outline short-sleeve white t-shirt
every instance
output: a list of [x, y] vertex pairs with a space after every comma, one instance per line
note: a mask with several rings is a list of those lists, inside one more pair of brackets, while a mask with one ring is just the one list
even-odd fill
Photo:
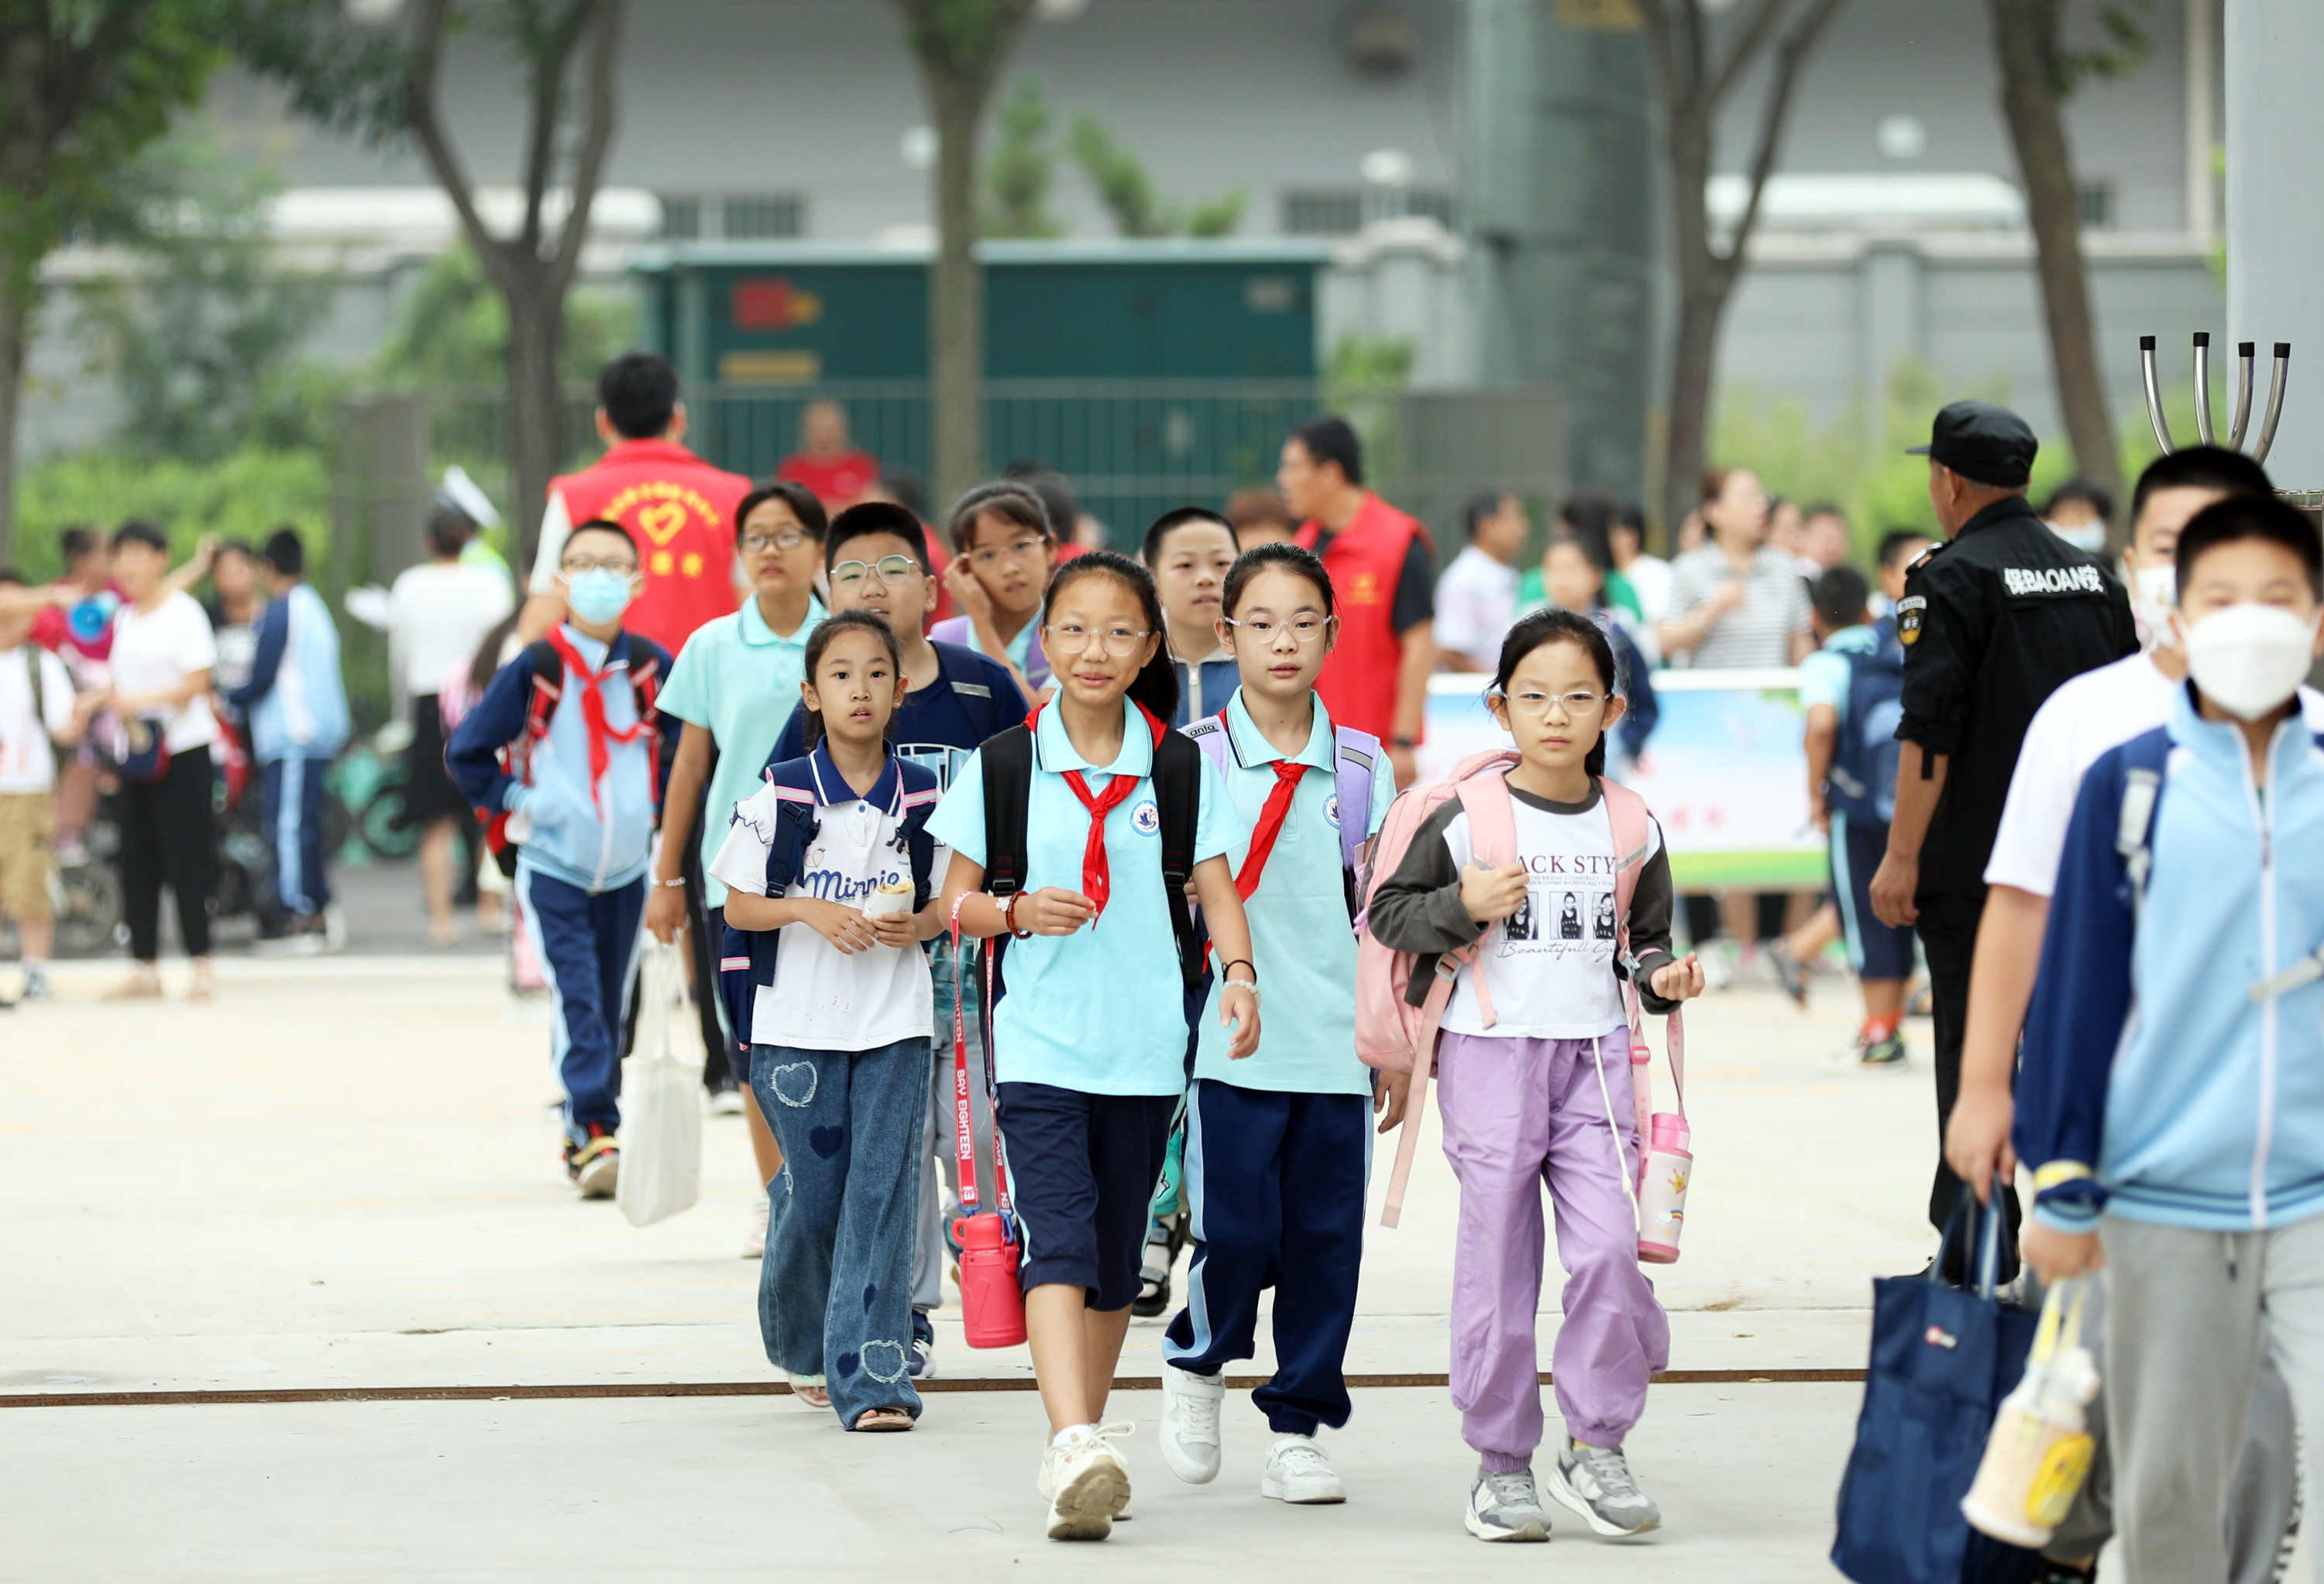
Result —
[[[180, 685], [192, 673], [215, 669], [219, 658], [208, 616], [189, 594], [173, 592], [151, 612], [140, 612], [133, 603], [124, 603], [115, 615], [111, 668], [113, 686], [120, 695], [133, 697], [167, 691]], [[171, 753], [181, 753], [213, 742], [218, 732], [208, 694], [198, 695], [168, 716], [163, 740]]]
[[[927, 955], [918, 946], [879, 946], [844, 954], [803, 921], [780, 930], [773, 984], [757, 989], [752, 1008], [752, 1043], [813, 1050], [868, 1051], [933, 1034], [932, 987]], [[817, 830], [785, 896], [824, 899], [860, 907], [881, 888], [913, 887], [911, 861], [900, 832], [901, 805], [883, 807], [853, 797], [818, 756], [816, 768], [829, 778], [825, 792], [841, 799], [816, 809]], [[777, 824], [778, 788], [769, 784], [737, 806], [732, 824], [707, 872], [732, 890], [764, 896], [768, 861]]]

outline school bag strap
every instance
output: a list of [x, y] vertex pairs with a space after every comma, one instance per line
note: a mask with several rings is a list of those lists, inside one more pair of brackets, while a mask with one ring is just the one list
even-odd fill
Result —
[[[1165, 899], [1179, 954], [1184, 983], [1190, 993], [1200, 987], [1206, 953], [1184, 894], [1191, 875], [1199, 821], [1202, 750], [1181, 732], [1165, 731], [1155, 742], [1150, 776], [1157, 806]], [[984, 890], [999, 898], [1019, 893], [1025, 887], [1028, 814], [1033, 770], [1033, 734], [1030, 725], [1017, 725], [987, 741], [981, 749], [986, 845]], [[996, 954], [1004, 949], [1005, 935], [995, 937], [987, 952]]]
[[[765, 896], [786, 896], [806, 851], [819, 830], [818, 806], [808, 760], [803, 758], [770, 767], [765, 776], [777, 793], [775, 822], [765, 871]], [[772, 985], [779, 930], [745, 931], [729, 924], [722, 926], [719, 963], [719, 988], [738, 1050], [746, 1056], [752, 1045], [752, 1020], [757, 988]]]
[[[1360, 908], [1360, 876], [1364, 844], [1370, 834], [1371, 804], [1376, 763], [1381, 750], [1378, 737], [1357, 730], [1335, 725], [1333, 773], [1342, 870], [1348, 876], [1351, 919]], [[1223, 778], [1230, 768], [1231, 735], [1223, 710], [1181, 728]]]

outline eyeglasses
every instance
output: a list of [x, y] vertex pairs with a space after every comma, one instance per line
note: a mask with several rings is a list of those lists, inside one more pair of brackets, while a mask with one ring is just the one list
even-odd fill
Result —
[[872, 577], [885, 585], [895, 585], [922, 572], [918, 564], [906, 555], [882, 557], [872, 564], [855, 559], [840, 562], [830, 568], [829, 580], [834, 588], [854, 588]]
[[1231, 618], [1223, 618], [1227, 625], [1247, 631], [1263, 646], [1271, 644], [1280, 633], [1287, 630], [1298, 644], [1305, 645], [1314, 643], [1322, 639], [1336, 617], [1297, 617], [1286, 623], [1263, 620], [1240, 621]]
[[1569, 717], [1580, 718], [1593, 714], [1608, 702], [1606, 696], [1584, 689], [1563, 694], [1552, 694], [1532, 691], [1513, 695], [1498, 695], [1510, 713], [1532, 719], [1546, 719], [1554, 706], [1562, 708]]
[[559, 562], [559, 569], [569, 576], [578, 576], [593, 571], [604, 570], [624, 577], [636, 576], [640, 567], [634, 559], [606, 559], [579, 556], [564, 557]]
[[762, 554], [771, 550], [786, 552], [798, 548], [810, 536], [795, 530], [770, 532], [746, 533], [741, 542], [742, 549], [751, 553]]
[[1002, 547], [980, 549], [971, 553], [968, 558], [977, 566], [989, 567], [1004, 556], [1011, 559], [1023, 559], [1046, 548], [1049, 541], [1035, 536], [1027, 536]]
[[1086, 652], [1093, 643], [1101, 643], [1105, 653], [1116, 658], [1126, 658], [1135, 653], [1144, 640], [1150, 636], [1150, 631], [1133, 631], [1118, 626], [1102, 631], [1070, 623], [1045, 628], [1045, 647], [1051, 652], [1062, 655], [1077, 655]]

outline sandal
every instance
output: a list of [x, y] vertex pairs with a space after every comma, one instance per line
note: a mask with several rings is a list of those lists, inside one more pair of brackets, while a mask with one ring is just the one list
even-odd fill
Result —
[[857, 1420], [853, 1427], [855, 1431], [884, 1432], [908, 1432], [913, 1429], [915, 1422], [904, 1409], [894, 1407], [867, 1409]]
[[809, 1407], [816, 1409], [827, 1409], [831, 1404], [823, 1377], [788, 1376], [793, 1396]]

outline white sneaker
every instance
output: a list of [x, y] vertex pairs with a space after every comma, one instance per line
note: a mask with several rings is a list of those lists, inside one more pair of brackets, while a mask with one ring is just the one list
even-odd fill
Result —
[[347, 937], [347, 928], [344, 910], [336, 903], [326, 904], [322, 914], [323, 930], [323, 950], [332, 954], [344, 950]]
[[1655, 1504], [1641, 1491], [1628, 1469], [1622, 1449], [1578, 1446], [1570, 1441], [1561, 1451], [1549, 1480], [1549, 1494], [1582, 1516], [1598, 1534], [1612, 1537], [1633, 1535], [1660, 1527], [1661, 1515]]
[[1172, 1472], [1184, 1481], [1198, 1485], [1211, 1482], [1218, 1474], [1221, 1461], [1220, 1410], [1224, 1393], [1222, 1372], [1202, 1377], [1166, 1363], [1162, 1371], [1163, 1409], [1159, 1438], [1163, 1459]]
[[1551, 1533], [1550, 1519], [1542, 1506], [1530, 1469], [1503, 1472], [1480, 1469], [1464, 1514], [1465, 1526], [1473, 1536], [1489, 1542], [1547, 1542]]
[[763, 1259], [769, 1234], [770, 1213], [770, 1198], [762, 1191], [758, 1196], [751, 1215], [750, 1228], [745, 1242], [739, 1251], [741, 1257], [751, 1260]]
[[1324, 1505], [1342, 1503], [1346, 1498], [1346, 1490], [1314, 1437], [1287, 1432], [1277, 1436], [1270, 1448], [1261, 1480], [1261, 1497], [1296, 1505]]
[[1036, 1490], [1052, 1504], [1047, 1533], [1052, 1540], [1102, 1540], [1107, 1538], [1115, 1517], [1130, 1504], [1130, 1487], [1128, 1469], [1109, 1443], [1112, 1438], [1131, 1433], [1131, 1425], [1119, 1424], [1089, 1428], [1064, 1445], [1052, 1444], [1046, 1450]]
[[744, 1110], [742, 1098], [738, 1089], [725, 1088], [710, 1092], [708, 1105], [709, 1114], [715, 1117], [742, 1116]]

